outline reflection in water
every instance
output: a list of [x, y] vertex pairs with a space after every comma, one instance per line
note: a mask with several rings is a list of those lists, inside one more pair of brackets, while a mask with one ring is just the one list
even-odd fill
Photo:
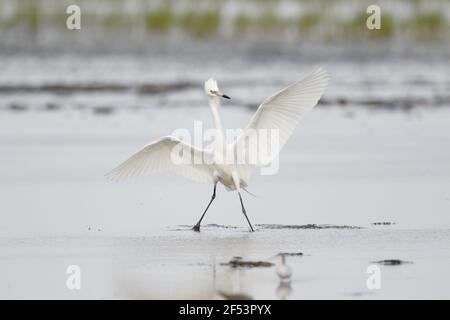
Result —
[[213, 280], [214, 290], [219, 297], [223, 299], [232, 300], [249, 300], [253, 299], [253, 297], [243, 292], [241, 288], [242, 279], [242, 268], [228, 268], [225, 277], [228, 281], [225, 283], [231, 283], [231, 290], [225, 290], [217, 289], [216, 278], [216, 264], [214, 260], [213, 267]]
[[293, 292], [292, 288], [291, 283], [290, 281], [281, 281], [280, 280], [279, 285], [276, 290], [276, 294], [278, 298], [279, 299], [284, 300], [288, 298], [292, 293]]
[[[222, 288], [217, 288], [217, 276], [216, 269], [217, 265], [215, 261], [212, 263], [213, 271], [213, 281], [214, 291], [217, 297], [223, 299], [246, 300], [254, 298], [246, 293], [242, 286], [246, 270], [240, 267], [227, 267], [225, 273], [221, 281], [218, 282], [222, 284]], [[276, 267], [276, 273], [279, 279], [280, 280], [275, 292], [278, 299], [287, 299], [293, 294], [293, 289], [291, 285], [292, 269], [286, 262], [286, 254], [277, 254], [278, 261]], [[235, 257], [236, 260], [243, 259], [240, 257]]]

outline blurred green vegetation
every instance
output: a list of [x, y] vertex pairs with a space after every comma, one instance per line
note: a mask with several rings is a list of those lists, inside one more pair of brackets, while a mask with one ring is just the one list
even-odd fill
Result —
[[[244, 5], [236, 0], [186, 0], [182, 1], [134, 0], [135, 8], [131, 10], [126, 10], [128, 2], [124, 0], [114, 0], [101, 2], [94, 6], [87, 0], [73, 0], [73, 4], [78, 4], [82, 9], [82, 24], [90, 27], [121, 28], [143, 28], [152, 33], [166, 33], [170, 30], [176, 30], [194, 37], [227, 36], [243, 37], [254, 34], [270, 37], [297, 36], [302, 38], [330, 41], [372, 39], [393, 39], [407, 35], [410, 38], [433, 40], [450, 38], [449, 20], [445, 12], [450, 8], [450, 3], [443, 0], [433, 0], [434, 6], [432, 10], [428, 9], [427, 0], [408, 1], [404, 0], [391, 0], [405, 6], [409, 6], [409, 10], [403, 10], [401, 15], [395, 11], [395, 6], [382, 6], [387, 1], [381, 3], [381, 30], [367, 30], [366, 23], [368, 16], [366, 9], [371, 1], [328, 1], [294, 0], [288, 1], [290, 8], [275, 0], [246, 0]], [[28, 32], [37, 33], [42, 24], [56, 28], [65, 28], [66, 11], [67, 1], [47, 0], [1, 0], [0, 5], [0, 27], [3, 33], [25, 25]], [[337, 14], [342, 10], [342, 6], [347, 6], [347, 14]], [[107, 10], [99, 10], [103, 2]], [[3, 10], [7, 3], [10, 10]], [[405, 16], [404, 12], [412, 12]], [[442, 10], [437, 9], [441, 4]]]
[[252, 18], [248, 15], [243, 13], [239, 13], [234, 19], [233, 23], [233, 27], [236, 34], [244, 34], [248, 32], [252, 26], [253, 22]]
[[262, 13], [261, 13], [257, 18], [253, 20], [253, 24], [254, 23], [256, 28], [262, 32], [266, 33], [269, 32], [277, 32], [281, 31], [286, 24], [282, 17], [274, 12], [270, 11], [266, 11]]
[[407, 28], [411, 28], [415, 30], [416, 35], [420, 38], [425, 39], [436, 39], [442, 37], [444, 32], [448, 32], [449, 28], [449, 23], [447, 20], [445, 15], [441, 12], [417, 12], [409, 22], [407, 25]]
[[[13, 27], [17, 25], [22, 25], [27, 27], [29, 31], [33, 32], [37, 31], [40, 22], [44, 17], [43, 11], [41, 13], [41, 8], [37, 2], [24, 2], [23, 0], [17, 2], [17, 10], [11, 15], [7, 17], [0, 17], [0, 27], [7, 28]], [[0, 14], [1, 12], [1, 3], [0, 5]]]
[[[125, 27], [130, 23], [131, 23], [129, 17], [120, 14], [120, 13], [116, 11], [107, 15], [102, 18], [102, 24], [107, 27], [112, 27], [116, 28]], [[87, 17], [82, 17], [85, 18]]]
[[169, 30], [173, 24], [175, 19], [173, 10], [168, 7], [166, 8], [161, 8], [151, 11], [145, 12], [145, 23], [147, 28], [154, 31], [164, 32]]
[[342, 30], [345, 36], [349, 38], [357, 36], [358, 37], [363, 37], [369, 39], [373, 39], [390, 38], [394, 36], [395, 28], [394, 19], [392, 15], [388, 13], [382, 14], [380, 21], [380, 29], [368, 29], [366, 25], [368, 15], [365, 10], [356, 14], [350, 21], [346, 21], [341, 24]]
[[308, 14], [300, 15], [296, 20], [296, 25], [300, 33], [307, 33], [317, 27], [321, 20], [321, 18], [320, 13], [306, 13]]
[[201, 37], [216, 34], [218, 30], [220, 23], [221, 16], [218, 10], [208, 10], [203, 12], [196, 11], [192, 11], [184, 13], [179, 17], [179, 22], [181, 27], [188, 32], [197, 37]]

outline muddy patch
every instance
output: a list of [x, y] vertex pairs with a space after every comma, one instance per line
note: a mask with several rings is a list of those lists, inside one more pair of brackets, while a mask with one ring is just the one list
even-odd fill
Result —
[[362, 227], [357, 226], [341, 225], [319, 224], [294, 225], [269, 224], [258, 224], [257, 226], [262, 229], [276, 229], [274, 230], [283, 229], [362, 229]]
[[0, 93], [4, 93], [8, 94], [15, 93], [43, 93], [64, 94], [102, 92], [122, 92], [136, 90], [137, 94], [151, 95], [164, 93], [192, 88], [198, 86], [198, 83], [183, 81], [185, 82], [162, 83], [144, 83], [136, 86], [132, 84], [128, 85], [124, 84], [101, 82], [73, 83], [47, 83], [35, 85], [22, 84], [0, 85]]
[[183, 90], [191, 88], [196, 87], [196, 83], [192, 82], [174, 82], [176, 83], [160, 84], [144, 84], [140, 86], [137, 88], [137, 92], [142, 95], [151, 95], [171, 92], [172, 91], [176, 91]]
[[284, 256], [295, 257], [299, 257], [305, 255], [301, 252], [282, 252], [278, 253], [278, 256]]
[[234, 258], [230, 260], [231, 261], [225, 263], [221, 263], [222, 266], [228, 266], [232, 268], [264, 268], [271, 267], [275, 264], [273, 263], [268, 261], [256, 260], [245, 260], [240, 257], [234, 257]]
[[[200, 231], [204, 229], [214, 229], [212, 228], [219, 229], [238, 229], [238, 227], [234, 226], [227, 225], [213, 224], [204, 224], [206, 225], [201, 225], [200, 230]], [[179, 225], [177, 229], [172, 229], [175, 230], [183, 230], [192, 229], [194, 225]]]
[[394, 222], [389, 222], [388, 221], [384, 222], [375, 222], [371, 223], [371, 225], [376, 226], [388, 226], [397, 224]]
[[339, 96], [334, 98], [322, 98], [319, 103], [324, 106], [363, 106], [369, 108], [387, 109], [390, 110], [394, 109], [405, 110], [407, 111], [415, 107], [426, 106], [441, 106], [448, 105], [450, 101], [450, 96], [436, 95], [429, 98], [408, 98], [402, 97], [385, 99], [381, 98], [370, 98], [364, 99]]
[[62, 107], [59, 105], [55, 103], [49, 102], [45, 104], [43, 108], [46, 111], [56, 111], [61, 109]]
[[414, 262], [410, 261], [406, 261], [398, 259], [386, 259], [384, 260], [376, 261], [372, 261], [372, 263], [378, 264], [386, 266], [395, 266], [407, 264], [411, 264]]
[[109, 115], [113, 113], [114, 113], [115, 109], [113, 106], [97, 106], [92, 108], [93, 112], [93, 113], [97, 115]]
[[15, 112], [20, 112], [28, 110], [28, 106], [23, 104], [17, 103], [11, 103], [10, 105], [9, 103], [8, 109]]

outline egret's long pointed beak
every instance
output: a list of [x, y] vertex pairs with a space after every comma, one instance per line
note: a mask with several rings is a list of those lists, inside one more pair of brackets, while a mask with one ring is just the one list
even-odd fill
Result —
[[213, 93], [219, 97], [225, 98], [227, 99], [231, 99], [228, 95], [221, 93], [223, 92], [217, 91], [213, 91]]

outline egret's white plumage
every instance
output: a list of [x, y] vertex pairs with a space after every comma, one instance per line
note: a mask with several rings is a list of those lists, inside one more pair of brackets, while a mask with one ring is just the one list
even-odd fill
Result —
[[[210, 79], [205, 82], [205, 92], [208, 98], [215, 126], [217, 131], [213, 150], [202, 150], [184, 142], [173, 136], [163, 137], [149, 144], [111, 171], [107, 176], [115, 180], [120, 180], [125, 178], [152, 174], [163, 171], [170, 171], [197, 182], [205, 182], [214, 183], [214, 194], [202, 217], [215, 197], [216, 183], [221, 182], [228, 190], [238, 190], [247, 187], [253, 169], [268, 163], [248, 162], [246, 156], [241, 157], [246, 161], [242, 163], [232, 163], [224, 162], [223, 159], [234, 159], [250, 152], [246, 137], [253, 137], [259, 141], [258, 136], [262, 130], [276, 129], [280, 135], [276, 150], [272, 150], [270, 155], [273, 160], [292, 134], [296, 126], [317, 103], [325, 90], [329, 79], [327, 72], [320, 68], [304, 79], [285, 88], [266, 99], [259, 107], [240, 137], [227, 145], [218, 111], [220, 97], [229, 98], [228, 96], [220, 92], [217, 83], [214, 79]], [[171, 157], [171, 151], [176, 147], [181, 148], [183, 152], [189, 152], [192, 156], [192, 160], [188, 163], [175, 163]], [[243, 212], [247, 219], [241, 196], [239, 192]], [[195, 229], [199, 230], [201, 218]]]
[[[265, 100], [259, 107], [242, 135], [234, 142], [232, 146], [238, 154], [244, 152], [249, 153], [248, 148], [250, 144], [242, 143], [243, 137], [250, 137], [255, 134], [258, 135], [263, 128], [267, 130], [274, 129], [279, 131], [279, 141], [278, 145], [279, 149], [272, 153], [272, 157], [276, 157], [291, 136], [296, 126], [304, 117], [318, 102], [325, 90], [329, 79], [327, 72], [320, 68], [302, 80], [287, 87], [274, 94]], [[250, 164], [238, 165], [238, 175], [247, 182], [254, 166]], [[269, 145], [265, 148], [269, 149]], [[265, 164], [258, 164], [260, 166]]]
[[[133, 155], [109, 173], [108, 176], [116, 180], [126, 179], [126, 178], [158, 173], [164, 171], [171, 171], [179, 175], [199, 183], [213, 182], [213, 178], [214, 168], [206, 163], [212, 163], [212, 153], [208, 151], [197, 148], [184, 142], [173, 136], [167, 136], [156, 140], [148, 144], [142, 149]], [[171, 152], [175, 146], [181, 146], [184, 151], [191, 154], [193, 158], [192, 164], [177, 164], [171, 161]]]

